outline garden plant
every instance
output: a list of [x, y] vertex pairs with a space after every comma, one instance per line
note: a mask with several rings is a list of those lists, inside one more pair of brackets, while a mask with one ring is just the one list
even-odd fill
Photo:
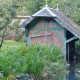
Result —
[[[27, 47], [22, 46], [14, 48], [15, 49], [11, 49], [7, 48], [6, 51], [2, 51], [0, 54], [0, 80], [53, 80], [53, 78], [59, 78], [59, 80], [63, 80], [62, 79], [64, 76], [61, 75], [66, 75], [65, 74], [67, 73], [67, 69], [68, 65], [65, 59], [64, 60], [64, 55], [61, 50], [58, 46], [50, 45], [52, 46], [45, 45], [47, 44], [42, 45], [38, 43], [36, 44], [32, 44]], [[61, 78], [60, 76], [61, 76], [63, 76]]]

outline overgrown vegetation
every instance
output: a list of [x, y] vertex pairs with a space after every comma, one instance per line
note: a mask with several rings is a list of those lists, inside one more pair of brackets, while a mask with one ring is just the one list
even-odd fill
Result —
[[80, 40], [78, 40], [78, 42], [77, 40], [75, 44], [76, 54], [78, 54], [79, 57], [80, 55]]
[[[64, 55], [60, 49], [56, 46], [50, 45], [52, 46], [44, 45], [37, 44], [33, 44], [27, 47], [28, 48], [21, 46], [23, 47], [16, 47], [15, 49], [11, 49], [7, 48], [5, 52], [1, 52], [0, 55], [0, 78], [1, 78], [0, 80], [14, 80], [12, 79], [16, 80], [17, 77], [17, 80], [51, 80], [50, 78], [52, 78], [52, 79], [53, 80], [53, 77], [55, 78], [59, 78], [59, 76], [66, 74], [67, 71], [66, 70], [68, 66], [68, 65], [65, 59], [64, 60]], [[58, 79], [61, 80], [63, 79]]]
[[15, 0], [11, 1], [7, 0], [1, 0], [0, 3], [0, 31], [2, 31], [2, 36], [0, 37], [1, 39], [0, 44], [0, 48], [1, 48], [4, 40], [4, 36], [6, 32], [8, 27], [10, 27], [10, 24], [15, 17], [16, 15], [16, 11], [19, 6], [18, 6], [16, 1]]

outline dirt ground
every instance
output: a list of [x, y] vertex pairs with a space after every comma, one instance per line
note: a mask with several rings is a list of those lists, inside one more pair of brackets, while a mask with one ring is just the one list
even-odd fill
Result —
[[13, 40], [4, 40], [4, 42], [16, 42]]

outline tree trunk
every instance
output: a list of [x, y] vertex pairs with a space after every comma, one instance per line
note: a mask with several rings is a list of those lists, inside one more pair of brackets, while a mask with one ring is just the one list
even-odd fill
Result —
[[7, 25], [3, 32], [1, 41], [0, 45], [0, 49], [1, 49], [4, 39], [4, 35], [7, 29]]

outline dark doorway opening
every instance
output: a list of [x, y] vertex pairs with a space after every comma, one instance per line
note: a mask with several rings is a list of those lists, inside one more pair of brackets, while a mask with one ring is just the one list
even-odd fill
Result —
[[[66, 44], [66, 60], [69, 62], [74, 62], [75, 52], [75, 42], [76, 40], [75, 39], [71, 41]], [[67, 40], [75, 36], [70, 32], [68, 30], [66, 34]]]
[[75, 41], [74, 40], [68, 43], [67, 44], [67, 48], [66, 46], [67, 49], [66, 58], [68, 62], [73, 62], [74, 61], [75, 51]]

